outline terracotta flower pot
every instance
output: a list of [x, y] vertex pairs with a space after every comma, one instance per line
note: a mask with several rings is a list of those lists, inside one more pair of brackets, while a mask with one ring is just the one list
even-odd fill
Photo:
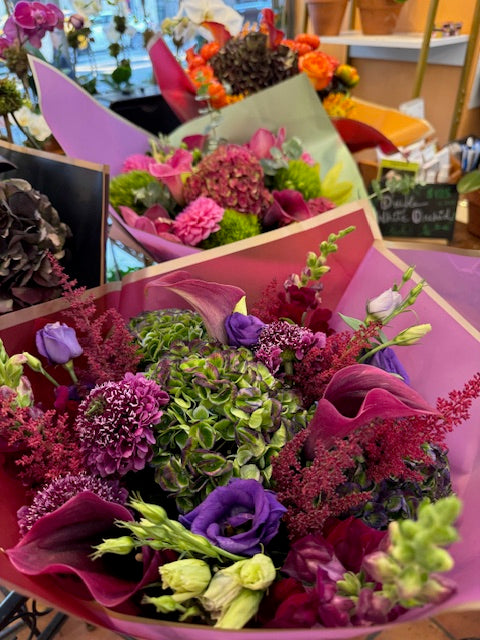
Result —
[[338, 35], [341, 27], [348, 0], [307, 0], [308, 11], [314, 33], [321, 35]]
[[367, 35], [387, 35], [393, 33], [403, 4], [392, 0], [357, 0], [357, 6], [359, 10], [362, 28], [362, 32]]
[[467, 230], [472, 234], [480, 238], [480, 190], [477, 190], [463, 195], [468, 201], [468, 217]]

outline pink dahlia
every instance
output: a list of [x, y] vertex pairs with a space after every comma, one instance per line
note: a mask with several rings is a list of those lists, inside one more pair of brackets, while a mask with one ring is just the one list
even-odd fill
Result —
[[128, 491], [120, 486], [118, 480], [109, 480], [92, 476], [85, 473], [79, 474], [70, 474], [53, 480], [36, 494], [31, 505], [21, 507], [17, 513], [20, 532], [23, 536], [34, 525], [36, 521], [45, 515], [54, 511], [63, 505], [71, 498], [84, 491], [88, 491], [109, 502], [124, 504], [128, 497]]
[[94, 388], [79, 406], [76, 428], [88, 467], [103, 477], [114, 475], [124, 475], [132, 470], [138, 471], [143, 469], [152, 456], [152, 446], [155, 442], [153, 427], [160, 419], [162, 412], [160, 408], [168, 402], [170, 396], [153, 381], [140, 374], [126, 373], [123, 380], [116, 382], [106, 382]]
[[193, 246], [197, 245], [211, 234], [221, 229], [218, 223], [222, 220], [225, 210], [212, 199], [208, 197], [199, 197], [188, 205], [176, 218], [173, 223], [173, 230], [183, 243]]
[[124, 162], [122, 166], [122, 173], [127, 173], [134, 170], [149, 171], [150, 165], [155, 163], [155, 160], [150, 156], [142, 154], [134, 154], [127, 157]]
[[248, 213], [260, 215], [267, 209], [271, 201], [271, 195], [264, 185], [264, 173], [260, 162], [251, 151], [243, 146], [229, 144], [220, 146], [213, 152], [204, 158], [195, 168], [194, 173], [187, 178], [184, 189], [185, 201], [191, 202], [201, 196], [210, 197], [218, 204], [225, 209], [233, 209], [242, 213]]

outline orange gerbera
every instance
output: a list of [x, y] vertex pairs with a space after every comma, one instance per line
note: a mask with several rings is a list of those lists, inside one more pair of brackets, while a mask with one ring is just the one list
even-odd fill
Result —
[[299, 70], [307, 74], [314, 87], [318, 91], [324, 89], [329, 85], [333, 77], [335, 70], [338, 65], [338, 61], [334, 58], [325, 53], [318, 51], [313, 51], [304, 55], [299, 58]]

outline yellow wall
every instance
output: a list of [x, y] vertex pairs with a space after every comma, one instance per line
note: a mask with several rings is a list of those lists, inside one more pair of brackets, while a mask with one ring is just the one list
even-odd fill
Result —
[[[350, 61], [358, 68], [361, 80], [354, 92], [354, 96], [396, 108], [402, 102], [411, 99], [416, 69], [416, 63], [355, 58]], [[421, 95], [425, 102], [426, 119], [435, 127], [440, 144], [448, 142], [455, 104], [462, 68], [457, 66], [437, 65], [427, 65]], [[440, 0], [435, 24], [451, 21], [463, 23], [462, 33], [468, 34], [473, 17], [476, 0]], [[429, 9], [429, 0], [409, 0], [403, 5], [396, 29], [397, 32], [423, 32]], [[468, 109], [469, 96], [478, 57], [479, 47], [477, 43], [477, 50], [467, 87], [465, 102], [457, 132], [457, 138], [472, 133], [480, 136], [480, 108]], [[341, 58], [346, 53], [344, 47], [322, 45], [324, 50]], [[297, 6], [299, 19], [298, 30], [302, 27], [301, 18], [303, 7], [303, 0], [298, 0]], [[360, 29], [360, 22], [357, 15], [355, 28]]]

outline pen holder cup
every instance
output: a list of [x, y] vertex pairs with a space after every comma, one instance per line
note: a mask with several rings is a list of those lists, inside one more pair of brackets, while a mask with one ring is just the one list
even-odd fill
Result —
[[468, 202], [468, 217], [467, 230], [472, 234], [480, 238], [480, 190], [476, 190], [469, 193], [464, 194]]

